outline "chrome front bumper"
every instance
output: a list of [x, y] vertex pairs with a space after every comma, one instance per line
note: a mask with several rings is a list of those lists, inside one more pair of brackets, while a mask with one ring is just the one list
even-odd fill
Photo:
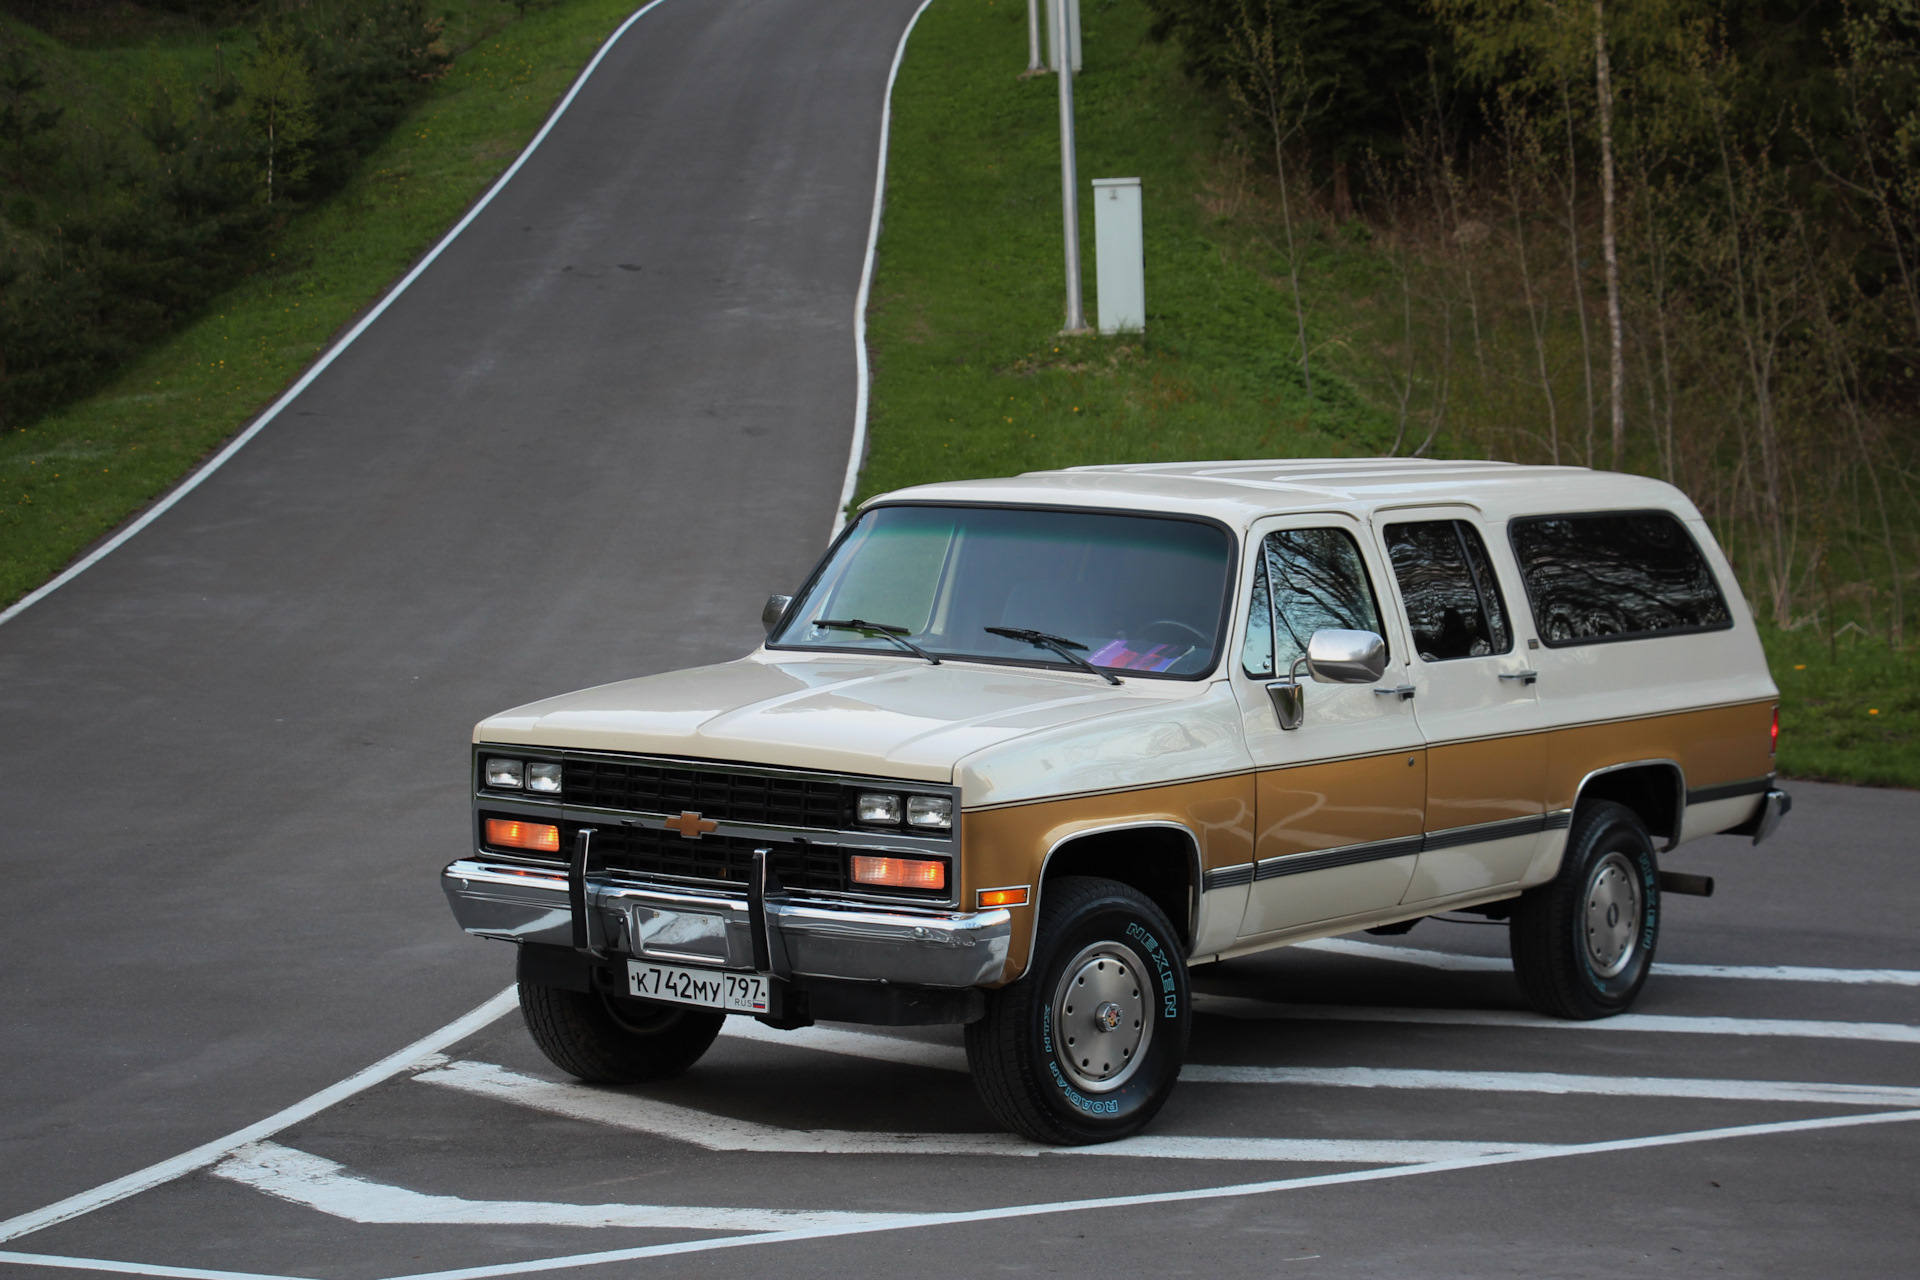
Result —
[[[767, 928], [784, 943], [785, 960], [795, 975], [941, 987], [969, 987], [1000, 980], [1012, 938], [1010, 913], [1003, 909], [970, 913], [897, 907], [879, 908], [795, 900], [766, 902]], [[596, 914], [606, 950], [672, 963], [754, 969], [752, 923], [747, 898], [611, 882], [594, 886], [588, 909]], [[548, 870], [467, 857], [445, 868], [441, 881], [459, 925], [476, 936], [571, 947], [576, 941], [566, 872]]]

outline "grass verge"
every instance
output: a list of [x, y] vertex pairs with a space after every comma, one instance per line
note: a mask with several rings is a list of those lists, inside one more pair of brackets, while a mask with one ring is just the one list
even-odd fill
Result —
[[[1075, 81], [1082, 177], [1139, 176], [1144, 192], [1148, 320], [1142, 336], [1060, 338], [1064, 307], [1056, 80], [1049, 76], [1021, 78], [1026, 56], [1026, 5], [1019, 0], [935, 0], [915, 29], [896, 89], [885, 218], [869, 319], [875, 374], [869, 456], [860, 487], [863, 495], [924, 481], [1098, 462], [1372, 453], [1384, 448], [1387, 421], [1336, 379], [1316, 376], [1310, 400], [1300, 371], [1290, 301], [1258, 274], [1239, 267], [1212, 234], [1218, 215], [1205, 206], [1203, 189], [1220, 123], [1212, 108], [1184, 90], [1174, 48], [1147, 41], [1148, 14], [1138, 0], [1086, 0], [1083, 9], [1086, 73]], [[1091, 200], [1081, 204], [1088, 318], [1097, 316]]]
[[[1313, 398], [1306, 395], [1281, 257], [1235, 214], [1240, 202], [1216, 110], [1182, 81], [1174, 48], [1147, 40], [1148, 18], [1139, 0], [1087, 0], [1083, 13], [1087, 74], [1075, 81], [1082, 178], [1140, 175], [1144, 186], [1149, 319], [1144, 336], [1064, 338], [1056, 84], [1050, 76], [1025, 79], [1025, 6], [1016, 0], [935, 0], [915, 31], [896, 87], [885, 221], [869, 318], [874, 374], [871, 447], [860, 496], [917, 483], [1089, 463], [1385, 452], [1401, 428], [1401, 412], [1344, 340], [1392, 297], [1397, 266], [1360, 231], [1312, 228], [1303, 235], [1315, 360]], [[1764, 637], [1782, 698], [1781, 770], [1791, 775], [1878, 785], [1920, 787], [1920, 658], [1869, 640], [1831, 646], [1806, 629]], [[1090, 201], [1083, 200], [1083, 260], [1094, 263]], [[1442, 432], [1436, 452], [1475, 448]]]
[[506, 25], [464, 53], [341, 192], [295, 219], [268, 266], [219, 298], [199, 320], [137, 358], [102, 392], [0, 439], [0, 606], [17, 600], [164, 491], [272, 401], [323, 349], [334, 335], [407, 269], [515, 157], [604, 38], [635, 8], [635, 0], [568, 0]]

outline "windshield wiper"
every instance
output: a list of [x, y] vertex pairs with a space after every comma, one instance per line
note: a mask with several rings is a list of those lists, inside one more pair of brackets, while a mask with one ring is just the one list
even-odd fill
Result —
[[1030, 629], [988, 626], [983, 629], [990, 633], [1052, 650], [1068, 661], [1114, 685], [1121, 685], [1123, 681], [1109, 672], [1102, 670], [1072, 651], [1085, 650], [1087, 646], [1065, 638]]
[[845, 620], [815, 619], [811, 626], [828, 629], [853, 631], [886, 639], [906, 651], [925, 660], [931, 665], [941, 665], [941, 660], [905, 638], [909, 633], [907, 628], [870, 622], [856, 618]]

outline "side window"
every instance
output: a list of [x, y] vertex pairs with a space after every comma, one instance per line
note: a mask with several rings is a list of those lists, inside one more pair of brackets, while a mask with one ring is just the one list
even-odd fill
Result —
[[1388, 552], [1405, 606], [1415, 649], [1421, 659], [1430, 662], [1508, 653], [1512, 643], [1504, 605], [1483, 541], [1474, 526], [1458, 519], [1391, 524], [1385, 530]]
[[1356, 543], [1349, 533], [1335, 527], [1276, 531], [1266, 536], [1259, 547], [1242, 665], [1249, 676], [1267, 677], [1286, 672], [1304, 653], [1313, 631], [1328, 628], [1382, 632], [1375, 595]]
[[1541, 638], [1550, 648], [1595, 641], [1637, 638], [1673, 632], [1726, 629], [1732, 625], [1731, 615], [1712, 573], [1690, 535], [1678, 520], [1664, 511], [1531, 517], [1512, 521], [1511, 538]]

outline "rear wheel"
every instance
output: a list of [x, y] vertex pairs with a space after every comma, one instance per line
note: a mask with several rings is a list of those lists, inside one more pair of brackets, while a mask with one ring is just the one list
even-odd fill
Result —
[[1128, 886], [1097, 878], [1067, 877], [1048, 883], [1036, 926], [1035, 955], [1025, 978], [988, 994], [986, 1016], [965, 1029], [968, 1058], [978, 1090], [991, 1111], [1006, 1127], [1037, 1141], [1061, 1145], [1081, 1145], [1116, 1140], [1141, 1130], [1171, 1094], [1185, 1055], [1191, 1020], [1186, 968], [1172, 925], [1152, 901]]
[[680, 1075], [706, 1052], [718, 1034], [727, 1015], [699, 1008], [618, 998], [598, 992], [583, 993], [522, 981], [519, 985], [522, 1014], [534, 1042], [555, 1066], [580, 1079], [595, 1083], [632, 1084]]
[[1510, 921], [1510, 947], [1516, 973], [1528, 1003], [1543, 1014], [1588, 1021], [1624, 1012], [1634, 1002], [1650, 971], [1660, 920], [1659, 872], [1652, 842], [1639, 816], [1621, 804], [1604, 801], [1582, 806], [1571, 829], [1560, 871], [1553, 881], [1525, 892], [1516, 902]]

